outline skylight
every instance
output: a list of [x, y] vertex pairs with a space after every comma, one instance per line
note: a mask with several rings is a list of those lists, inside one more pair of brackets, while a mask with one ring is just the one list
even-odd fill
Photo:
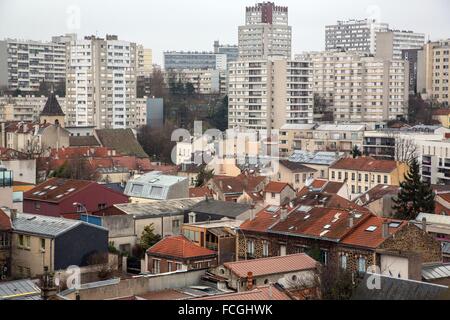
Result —
[[75, 188], [71, 188], [67, 190], [67, 192], [71, 192], [75, 191]]
[[310, 215], [306, 215], [304, 218], [304, 220], [306, 220], [310, 218]]
[[329, 229], [332, 227], [330, 226], [332, 225], [328, 224], [324, 226], [324, 229]]
[[363, 215], [358, 213], [353, 216], [358, 219], [362, 217], [362, 216]]
[[366, 231], [370, 232], [374, 232], [377, 228], [376, 226], [371, 226], [367, 228]]
[[320, 237], [322, 237], [328, 233], [329, 231], [330, 230], [327, 230], [323, 231], [321, 234], [320, 232]]
[[277, 206], [271, 206], [267, 208], [266, 211], [269, 212], [275, 212], [279, 209], [278, 208]]
[[402, 224], [398, 222], [391, 222], [390, 224], [389, 222], [389, 227], [392, 228], [397, 228]]

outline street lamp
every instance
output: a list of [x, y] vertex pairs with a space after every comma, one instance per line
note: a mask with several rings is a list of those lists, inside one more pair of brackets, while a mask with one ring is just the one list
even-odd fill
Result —
[[[89, 223], [89, 217], [88, 212], [85, 206], [82, 204], [78, 202], [74, 202], [73, 205], [73, 206], [79, 208], [77, 207], [82, 207], [84, 209], [86, 216], [87, 221], [85, 222]], [[78, 213], [78, 210], [77, 211]]]

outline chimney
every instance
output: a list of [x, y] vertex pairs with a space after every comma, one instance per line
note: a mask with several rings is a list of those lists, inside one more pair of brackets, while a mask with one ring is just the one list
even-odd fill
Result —
[[423, 217], [422, 222], [422, 229], [424, 233], [427, 233], [427, 221], [425, 217]]
[[286, 208], [282, 208], [281, 211], [280, 215], [280, 219], [281, 221], [285, 221], [287, 219], [288, 215], [288, 210]]
[[249, 291], [253, 289], [253, 274], [252, 272], [248, 272], [247, 277], [247, 290], [249, 290]]
[[10, 217], [11, 221], [15, 221], [17, 217], [17, 209], [10, 209]]
[[389, 237], [389, 224], [388, 220], [384, 220], [382, 226], [382, 236], [385, 240], [386, 239]]

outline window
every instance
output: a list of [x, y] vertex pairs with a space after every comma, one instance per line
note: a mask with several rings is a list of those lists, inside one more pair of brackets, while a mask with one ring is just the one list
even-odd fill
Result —
[[40, 249], [43, 251], [45, 251], [46, 247], [46, 243], [45, 239], [41, 238], [40, 241]]
[[344, 254], [343, 253], [340, 257], [340, 265], [341, 269], [346, 270], [347, 268], [347, 256]]
[[338, 172], [338, 180], [342, 180], [342, 172]]
[[380, 184], [381, 184], [381, 175], [378, 175], [377, 178], [377, 183]]
[[19, 244], [17, 245], [20, 247], [24, 247], [24, 237], [23, 235], [19, 235], [18, 240]]
[[276, 194], [272, 192], [271, 194], [271, 198], [274, 199], [276, 195]]
[[172, 231], [177, 230], [179, 229], [180, 225], [180, 221], [178, 220], [173, 220], [172, 223]]
[[355, 173], [352, 173], [352, 181], [355, 181], [356, 176]]
[[299, 183], [300, 181], [300, 175], [299, 174], [295, 174], [295, 183]]
[[369, 182], [369, 175], [367, 174], [365, 174], [365, 182]]
[[153, 273], [157, 274], [160, 273], [160, 260], [153, 260]]
[[332, 179], [335, 179], [335, 171], [332, 171], [331, 174]]
[[131, 193], [134, 194], [141, 194], [143, 189], [143, 185], [136, 184], [132, 184]]
[[34, 203], [35, 210], [40, 210], [41, 207], [40, 202], [36, 201]]
[[384, 184], [388, 184], [388, 177], [386, 174], [384, 177]]
[[263, 244], [263, 255], [264, 257], [268, 257], [269, 255], [269, 243], [266, 241], [264, 241]]
[[324, 250], [321, 250], [320, 253], [320, 261], [323, 265], [327, 265], [328, 263], [328, 251]]
[[249, 255], [253, 255], [254, 253], [254, 241], [250, 240], [248, 240], [247, 243], [247, 252]]
[[365, 257], [360, 257], [358, 260], [358, 272], [363, 273], [367, 272], [366, 271], [366, 261]]
[[106, 205], [107, 207], [106, 203], [102, 203], [98, 204], [98, 209], [101, 210], [106, 209]]
[[172, 262], [168, 262], [168, 272], [171, 272], [172, 270]]
[[10, 245], [10, 237], [8, 233], [1, 233], [0, 231], [0, 249], [4, 248], [8, 248]]
[[156, 186], [152, 186], [150, 194], [151, 197], [160, 198], [162, 195], [163, 191], [163, 187]]
[[177, 271], [182, 269], [182, 267], [181, 263], [175, 263], [176, 269]]

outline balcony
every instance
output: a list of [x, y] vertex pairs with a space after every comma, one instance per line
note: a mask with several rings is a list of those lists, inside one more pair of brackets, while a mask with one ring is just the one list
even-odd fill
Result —
[[216, 251], [218, 250], [218, 244], [213, 242], [208, 242], [207, 240], [206, 244], [206, 248], [211, 250]]

